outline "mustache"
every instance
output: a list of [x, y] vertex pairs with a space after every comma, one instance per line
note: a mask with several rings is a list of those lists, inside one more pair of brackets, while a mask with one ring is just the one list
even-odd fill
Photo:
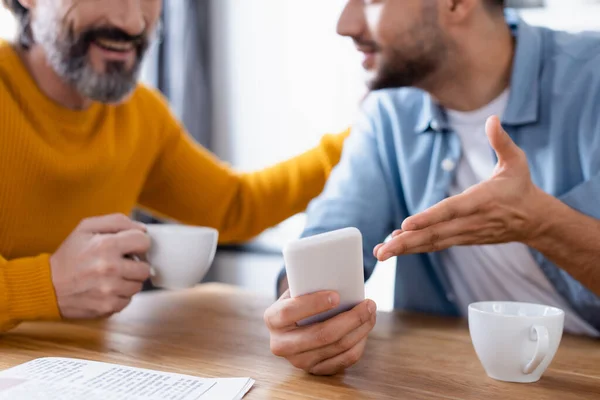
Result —
[[72, 26], [69, 30], [68, 39], [69, 37], [67, 51], [70, 57], [70, 63], [81, 66], [85, 63], [86, 56], [90, 47], [95, 40], [102, 39], [127, 43], [132, 43], [135, 48], [139, 63], [150, 44], [150, 37], [151, 33], [146, 30], [136, 35], [131, 35], [121, 29], [107, 26], [95, 27], [76, 34]]
[[148, 42], [148, 33], [144, 31], [137, 35], [132, 35], [118, 28], [110, 27], [99, 27], [97, 28], [93, 28], [85, 31], [79, 35], [80, 39], [88, 43], [98, 39], [103, 39], [121, 42], [128, 42], [137, 45], [143, 44]]
[[360, 51], [366, 52], [373, 53], [377, 52], [381, 50], [381, 48], [375, 41], [363, 39], [364, 38], [354, 38], [353, 40], [356, 48]]

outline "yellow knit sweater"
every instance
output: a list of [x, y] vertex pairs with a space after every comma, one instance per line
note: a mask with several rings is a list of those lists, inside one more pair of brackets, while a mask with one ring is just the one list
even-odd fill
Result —
[[163, 98], [150, 89], [140, 86], [126, 103], [116, 106], [95, 103], [86, 111], [73, 111], [56, 104], [43, 94], [10, 44], [0, 43], [0, 331], [9, 329], [22, 321], [60, 318], [48, 258], [83, 218], [118, 212], [129, 214], [137, 205], [157, 214], [189, 224], [214, 227], [219, 230], [222, 242], [244, 241], [305, 208], [309, 201], [321, 192], [330, 171], [339, 160], [344, 140], [348, 134], [326, 135], [319, 146], [293, 159], [260, 172], [245, 174], [236, 173], [190, 139], [170, 112]]

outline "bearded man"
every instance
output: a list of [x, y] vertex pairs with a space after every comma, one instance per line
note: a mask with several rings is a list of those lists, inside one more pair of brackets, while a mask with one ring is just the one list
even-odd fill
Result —
[[[396, 255], [395, 308], [404, 310], [466, 317], [469, 303], [481, 301], [512, 301], [540, 303], [564, 309], [566, 332], [598, 337], [600, 329], [600, 147], [600, 38], [596, 35], [574, 35], [531, 26], [503, 12], [503, 0], [349, 0], [337, 26], [340, 34], [351, 37], [362, 54], [373, 93], [366, 103], [323, 194], [309, 208], [305, 236], [351, 226], [361, 229], [364, 241], [365, 278], [371, 275], [376, 263]], [[299, 327], [296, 322], [338, 306], [339, 294], [326, 292], [291, 299], [287, 291], [264, 315], [271, 332], [271, 350], [297, 367], [315, 374], [334, 374], [355, 363], [362, 357], [369, 332], [375, 324], [375, 305], [370, 299], [324, 323]], [[280, 277], [280, 294], [288, 287], [284, 276]], [[393, 240], [381, 243], [392, 232]]]
[[2, 0], [19, 21], [20, 31], [16, 43], [0, 43], [0, 267], [0, 331], [8, 329], [22, 321], [105, 317], [122, 310], [141, 289], [150, 272], [150, 265], [131, 256], [145, 254], [151, 245], [144, 226], [127, 217], [135, 207], [143, 207], [158, 215], [189, 224], [213, 227], [219, 230], [222, 242], [242, 241], [304, 209], [310, 200], [321, 192], [330, 170], [338, 161], [347, 132], [325, 136], [319, 146], [291, 160], [260, 172], [245, 174], [236, 173], [194, 142], [170, 112], [167, 104], [159, 94], [137, 82], [143, 57], [156, 32], [162, 5], [161, 0]]

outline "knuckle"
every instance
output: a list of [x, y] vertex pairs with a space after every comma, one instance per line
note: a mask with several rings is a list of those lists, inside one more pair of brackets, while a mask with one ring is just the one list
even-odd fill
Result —
[[400, 250], [402, 254], [406, 253], [409, 251], [409, 247], [408, 244], [403, 242], [400, 247]]
[[346, 368], [350, 367], [355, 364], [359, 361], [362, 355], [362, 353], [359, 347], [356, 347], [347, 352], [347, 353], [345, 357], [343, 357], [342, 361], [342, 365]]
[[269, 331], [271, 331], [273, 330], [273, 326], [271, 320], [271, 313], [270, 309], [268, 309], [264, 312], [263, 316], [263, 320], [265, 324]]
[[275, 329], [275, 321], [277, 317], [277, 311], [274, 310], [274, 305], [266, 310], [263, 316], [264, 321], [269, 331], [274, 331]]
[[277, 320], [282, 322], [286, 325], [287, 325], [292, 322], [290, 320], [292, 317], [292, 312], [290, 308], [291, 307], [282, 307], [277, 310], [277, 311], [274, 316], [274, 320]]
[[440, 234], [435, 230], [434, 230], [430, 232], [429, 237], [429, 242], [431, 245], [435, 245], [439, 242], [440, 238]]
[[440, 243], [438, 242], [433, 242], [428, 245], [428, 252], [434, 253], [440, 251], [441, 249]]
[[443, 207], [443, 210], [447, 217], [447, 219], [452, 220], [457, 218], [458, 217], [458, 213], [456, 209], [448, 203], [446, 202]]
[[116, 242], [111, 236], [105, 235], [98, 235], [94, 237], [93, 242], [94, 249], [98, 252], [104, 254], [111, 252], [116, 248]]
[[408, 252], [409, 248], [408, 244], [404, 241], [398, 241], [395, 244], [393, 249], [400, 254], [404, 254]]
[[129, 217], [122, 213], [116, 213], [112, 215], [112, 219], [116, 222], [119, 223], [123, 223], [125, 224], [130, 222], [131, 221]]
[[315, 336], [316, 342], [321, 344], [322, 345], [328, 345], [332, 343], [331, 336], [332, 338], [332, 336], [326, 328], [321, 327], [319, 328], [318, 328], [316, 333]]
[[275, 339], [272, 338], [270, 342], [270, 349], [271, 351], [275, 356], [282, 357], [286, 354], [286, 347], [282, 341]]
[[369, 321], [371, 316], [368, 310], [368, 307], [366, 303], [357, 314], [358, 320], [358, 326], [361, 326]]
[[102, 297], [111, 297], [115, 294], [115, 290], [114, 289], [111, 285], [107, 284], [105, 284], [101, 286], [97, 289]]
[[293, 366], [297, 368], [305, 371], [309, 371], [312, 366], [308, 363], [304, 357], [292, 357], [288, 358], [288, 360]]
[[95, 270], [96, 274], [100, 277], [109, 277], [114, 276], [117, 272], [117, 266], [113, 263], [107, 261], [107, 260], [103, 260], [97, 263]]
[[336, 348], [337, 353], [340, 354], [347, 351], [351, 349], [353, 345], [351, 338], [347, 336], [345, 336], [345, 337], [338, 341], [335, 346]]
[[134, 230], [129, 233], [135, 238], [135, 239], [140, 241], [141, 243], [146, 244], [150, 246], [151, 239], [150, 239], [149, 235], [142, 231], [138, 230]]

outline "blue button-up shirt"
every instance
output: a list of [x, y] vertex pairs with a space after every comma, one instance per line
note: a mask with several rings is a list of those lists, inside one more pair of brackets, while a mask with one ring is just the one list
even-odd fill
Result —
[[[446, 198], [455, 172], [443, 167], [453, 160], [457, 165], [462, 152], [460, 140], [448, 125], [444, 110], [425, 92], [413, 87], [375, 92], [365, 101], [363, 113], [346, 143], [340, 164], [335, 168], [322, 195], [310, 205], [305, 236], [350, 226], [360, 228], [364, 242], [365, 278], [369, 277], [377, 263], [371, 250], [381, 242], [409, 216], [421, 212]], [[547, 192], [582, 213], [600, 219], [600, 35], [574, 35], [531, 26], [517, 20], [512, 27], [517, 41], [509, 99], [502, 123], [513, 140], [527, 154], [534, 183]], [[459, 315], [451, 288], [438, 254], [405, 255], [398, 258], [395, 287], [395, 308], [449, 315]], [[536, 251], [531, 250], [539, 266], [557, 290], [572, 306], [575, 311], [595, 328], [600, 330], [600, 298]]]

